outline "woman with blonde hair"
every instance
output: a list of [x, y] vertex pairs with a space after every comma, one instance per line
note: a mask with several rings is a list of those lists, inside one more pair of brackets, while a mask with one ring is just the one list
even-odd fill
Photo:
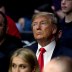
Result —
[[30, 50], [26, 48], [21, 48], [17, 50], [16, 50], [11, 57], [10, 61], [9, 72], [40, 72], [39, 69], [39, 67], [37, 59], [35, 54]]

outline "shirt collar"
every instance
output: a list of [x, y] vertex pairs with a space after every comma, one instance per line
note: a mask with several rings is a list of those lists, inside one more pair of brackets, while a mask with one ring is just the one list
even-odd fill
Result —
[[44, 48], [47, 52], [53, 50], [55, 48], [56, 44], [55, 40], [53, 41], [47, 45], [43, 47], [38, 43], [38, 53], [40, 49], [40, 48]]

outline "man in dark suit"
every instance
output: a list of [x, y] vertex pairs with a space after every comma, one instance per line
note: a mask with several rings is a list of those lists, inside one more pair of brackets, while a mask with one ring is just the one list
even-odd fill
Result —
[[60, 32], [59, 27], [57, 23], [57, 19], [53, 13], [44, 12], [40, 12], [40, 13], [35, 14], [32, 19], [32, 26], [34, 37], [37, 41], [37, 43], [36, 44], [31, 46], [31, 49], [36, 53], [37, 59], [38, 59], [40, 52], [40, 48], [44, 48], [45, 49], [45, 53], [43, 54], [44, 62], [44, 68], [46, 64], [46, 63], [50, 61], [52, 58], [57, 56], [64, 55], [72, 57], [72, 51], [66, 48], [60, 46], [59, 44], [58, 37], [59, 39], [61, 35], [61, 31], [60, 33], [59, 30]]

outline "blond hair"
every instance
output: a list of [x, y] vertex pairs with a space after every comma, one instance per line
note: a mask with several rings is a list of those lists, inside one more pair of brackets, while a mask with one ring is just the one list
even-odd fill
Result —
[[34, 14], [32, 18], [32, 23], [34, 20], [35, 19], [42, 16], [43, 17], [49, 18], [48, 19], [48, 21], [53, 22], [51, 23], [57, 24], [57, 20], [56, 16], [52, 13], [48, 12], [41, 12]]
[[16, 50], [11, 57], [10, 62], [9, 68], [9, 72], [12, 72], [12, 61], [14, 57], [20, 56], [23, 60], [29, 64], [33, 71], [34, 68], [35, 72], [39, 72], [39, 67], [38, 62], [36, 56], [30, 49], [25, 48], [21, 48], [17, 50]]

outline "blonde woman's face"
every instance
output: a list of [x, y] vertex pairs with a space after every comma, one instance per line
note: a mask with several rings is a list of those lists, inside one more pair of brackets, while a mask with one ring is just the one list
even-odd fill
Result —
[[32, 72], [32, 70], [29, 64], [23, 60], [19, 57], [17, 56], [18, 57], [14, 57], [12, 63], [12, 72]]

